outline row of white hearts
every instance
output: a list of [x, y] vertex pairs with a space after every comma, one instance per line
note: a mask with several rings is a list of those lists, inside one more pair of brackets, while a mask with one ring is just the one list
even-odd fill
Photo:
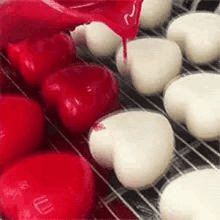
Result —
[[[168, 168], [171, 162], [175, 146], [174, 133], [170, 124], [166, 117], [159, 113], [148, 111], [143, 111], [135, 109], [127, 111], [120, 111], [106, 116], [98, 121], [99, 125], [97, 129], [91, 130], [89, 140], [90, 150], [92, 155], [97, 162], [103, 166], [114, 169], [119, 180], [126, 188], [145, 188], [156, 182]], [[216, 140], [220, 135], [220, 74], [211, 73], [200, 73], [184, 76], [174, 80], [167, 86], [164, 96], [164, 106], [170, 118], [181, 123], [186, 123], [189, 130], [195, 137], [207, 140]]]
[[[220, 75], [210, 72], [199, 74], [193, 74], [183, 77], [176, 76], [181, 72], [182, 56], [181, 50], [187, 45], [191, 45], [187, 41], [192, 31], [193, 40], [189, 42], [200, 42], [194, 50], [190, 47], [196, 58], [201, 61], [214, 59], [216, 55], [220, 56], [220, 16], [216, 14], [199, 12], [185, 15], [180, 17], [169, 26], [168, 32], [177, 42], [159, 38], [145, 38], [136, 40], [129, 42], [127, 46], [128, 52], [128, 60], [126, 64], [123, 61], [123, 50], [121, 47], [116, 54], [116, 63], [120, 73], [126, 73], [131, 76], [132, 82], [137, 91], [145, 95], [150, 95], [164, 91], [164, 105], [168, 114], [172, 119], [182, 123], [186, 123], [189, 130], [194, 136], [207, 140], [217, 139], [220, 135], [220, 91], [219, 87], [220, 83]], [[123, 130], [119, 124], [122, 120], [121, 118], [115, 121], [114, 116], [109, 117], [114, 128], [108, 130], [108, 126], [104, 125], [105, 129], [98, 132], [95, 141], [91, 141], [90, 146], [93, 157], [101, 164], [108, 167], [114, 168], [119, 179], [127, 188], [142, 188], [156, 181], [168, 167], [170, 163], [173, 151], [173, 131], [166, 124], [168, 133], [161, 142], [159, 141], [166, 129], [160, 130], [164, 125], [159, 121], [159, 126], [155, 129], [156, 125], [160, 119], [152, 119], [152, 113], [147, 112], [143, 113], [137, 112], [137, 118], [127, 114]], [[204, 29], [204, 23], [207, 30], [199, 39], [201, 33]], [[109, 135], [101, 137], [102, 132], [107, 132]], [[137, 120], [140, 127], [133, 127]], [[149, 123], [153, 120], [153, 125], [149, 127]], [[91, 137], [95, 136], [96, 132], [92, 132]], [[125, 153], [120, 153], [121, 148]], [[142, 167], [146, 168], [144, 173]], [[161, 151], [167, 148], [170, 150]], [[169, 136], [169, 140], [165, 139]], [[127, 175], [130, 173], [134, 175]]]
[[[167, 33], [167, 39], [174, 41], [151, 38], [147, 39], [139, 39], [128, 43], [128, 61], [126, 66], [123, 62], [122, 48], [116, 54], [117, 65], [119, 72], [130, 74], [134, 85], [137, 90], [145, 95], [149, 95], [163, 91], [165, 87], [164, 100], [165, 109], [171, 118], [177, 121], [186, 123], [189, 130], [198, 138], [209, 139], [214, 139], [220, 136], [220, 76], [213, 73], [194, 74], [170, 81], [180, 73], [182, 61], [181, 51], [185, 54], [188, 60], [197, 64], [206, 64], [220, 57], [220, 18], [217, 14], [207, 13], [198, 13], [181, 16], [170, 24]], [[155, 112], [134, 110], [118, 112], [99, 120], [99, 127], [91, 131], [89, 140], [91, 153], [96, 161], [103, 166], [114, 169], [119, 180], [123, 185], [129, 188], [145, 188], [156, 182], [168, 168], [172, 159], [175, 144], [173, 131], [167, 119], [163, 116]], [[165, 188], [160, 202], [161, 219], [215, 219], [220, 216], [218, 205], [220, 201], [220, 170], [205, 169], [200, 171], [192, 172], [177, 179]], [[86, 27], [79, 27], [77, 31], [82, 35], [78, 40], [79, 44], [86, 41], [88, 47], [95, 56], [109, 56], [113, 54], [120, 43], [120, 39], [103, 24], [94, 22]], [[169, 4], [162, 9], [157, 6], [160, 13], [154, 13], [155, 7], [151, 15], [147, 12], [145, 3], [145, 9], [142, 8], [142, 13], [140, 23], [140, 28], [151, 28], [161, 24], [169, 18], [170, 10]], [[76, 32], [71, 35], [76, 38]], [[146, 14], [144, 19], [144, 9]]]
[[[209, 12], [189, 12], [176, 17], [170, 22], [166, 31], [166, 38], [178, 44], [183, 54], [185, 54], [188, 60], [196, 64], [206, 64], [218, 58], [220, 53], [220, 49], [219, 45], [220, 39], [220, 14]], [[71, 32], [73, 38], [77, 45], [86, 45], [93, 55], [97, 57], [105, 57], [112, 56], [116, 51], [116, 60], [117, 58], [118, 51], [121, 46], [121, 38], [117, 35], [109, 28], [105, 24], [97, 22], [93, 22], [90, 24], [77, 27], [75, 31]], [[159, 12], [151, 15], [146, 20], [149, 22], [160, 21], [159, 23], [147, 27], [150, 28], [160, 25], [166, 21], [169, 17], [170, 12], [163, 13]], [[147, 53], [151, 54], [152, 50], [144, 45], [142, 47], [141, 43], [135, 42], [136, 50], [145, 51], [147, 57]], [[128, 45], [128, 58], [133, 59], [133, 49], [129, 49], [130, 42]], [[167, 10], [165, 6], [163, 10]], [[143, 55], [142, 51], [141, 55]]]

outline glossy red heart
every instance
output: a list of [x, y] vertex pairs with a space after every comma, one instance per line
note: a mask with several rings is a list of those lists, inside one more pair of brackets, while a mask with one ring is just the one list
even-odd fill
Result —
[[0, 170], [6, 167], [9, 163], [30, 152], [34, 150], [39, 147], [42, 142], [44, 135], [44, 120], [43, 111], [40, 105], [35, 101], [24, 97], [19, 95], [2, 95], [0, 98]]
[[20, 42], [16, 43], [9, 43], [6, 50], [8, 55], [9, 60], [13, 66], [22, 76], [25, 81], [29, 84], [33, 86], [39, 86], [44, 78], [52, 71], [70, 64], [76, 56], [76, 51], [74, 43], [71, 37], [63, 32], [48, 37], [29, 38]]
[[56, 72], [50, 75], [43, 81], [41, 90], [43, 98], [49, 110], [50, 109], [56, 109], [63, 123], [68, 130], [73, 133], [81, 133], [89, 129], [94, 124], [97, 119], [105, 114], [110, 112], [118, 106], [118, 86], [115, 78], [112, 73], [102, 66], [88, 65], [89, 66], [81, 65], [73, 65]]
[[8, 218], [19, 220], [25, 220], [70, 219], [86, 219], [91, 210], [94, 199], [94, 183], [93, 174], [87, 161], [75, 155], [64, 153], [60, 154], [54, 153], [45, 153], [26, 158], [14, 164], [4, 172], [0, 179], [0, 208]]

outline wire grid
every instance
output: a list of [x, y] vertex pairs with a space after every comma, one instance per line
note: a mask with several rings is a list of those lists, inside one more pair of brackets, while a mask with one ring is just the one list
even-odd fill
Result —
[[[216, 169], [220, 162], [220, 148], [219, 141], [206, 142], [202, 140], [197, 139], [190, 134], [184, 125], [173, 121], [167, 115], [163, 106], [163, 99], [162, 94], [156, 95], [152, 97], [147, 97], [137, 93], [135, 89], [132, 85], [130, 79], [121, 76], [118, 72], [116, 67], [114, 58], [108, 59], [100, 59], [94, 58], [88, 51], [84, 52], [84, 59], [89, 61], [104, 65], [108, 68], [113, 71], [120, 85], [120, 92], [121, 108], [125, 110], [132, 108], [138, 108], [144, 110], [154, 110], [158, 111], [167, 117], [170, 121], [175, 133], [176, 147], [173, 162], [168, 171], [159, 182], [147, 189], [142, 191], [125, 189], [118, 181], [113, 171], [104, 170], [100, 167], [96, 163], [91, 156], [88, 149], [88, 140], [86, 136], [74, 138], [66, 134], [59, 122], [45, 111], [45, 118], [48, 123], [49, 130], [45, 149], [40, 150], [52, 150], [58, 153], [64, 150], [68, 150], [80, 155], [85, 159], [89, 161], [94, 174], [97, 187], [97, 202], [90, 219], [142, 219], [157, 220], [161, 219], [159, 211], [159, 200], [163, 187], [171, 181], [174, 176], [182, 175], [187, 169], [197, 170], [202, 166], [210, 167]], [[10, 90], [17, 91], [27, 97], [34, 96], [35, 99], [40, 99], [39, 91], [33, 91], [22, 86], [23, 85], [13, 80], [13, 76], [16, 75], [6, 57], [0, 53], [0, 67], [6, 75], [11, 81], [12, 85]], [[184, 57], [182, 70], [182, 74], [192, 74], [192, 70], [201, 72], [208, 71], [213, 71], [220, 74], [220, 60], [208, 65], [200, 67], [190, 63]], [[195, 10], [201, 2], [197, 0], [193, 1], [175, 0], [173, 4], [172, 16], [171, 19], [190, 10]], [[138, 37], [150, 37], [154, 36], [165, 37], [165, 33], [169, 20], [161, 27], [148, 30], [139, 30]], [[216, 5], [215, 11], [219, 12], [220, 6]]]

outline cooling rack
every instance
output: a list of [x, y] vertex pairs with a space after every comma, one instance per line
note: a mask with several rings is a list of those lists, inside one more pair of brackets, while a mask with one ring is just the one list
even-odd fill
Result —
[[[162, 189], [165, 184], [169, 183], [174, 176], [183, 174], [186, 170], [191, 169], [196, 170], [203, 166], [209, 167], [215, 169], [220, 165], [220, 145], [219, 140], [210, 142], [206, 142], [202, 140], [197, 139], [190, 134], [184, 125], [178, 123], [171, 120], [166, 113], [163, 104], [163, 96], [160, 94], [150, 97], [144, 96], [136, 92], [129, 79], [121, 76], [118, 72], [116, 67], [114, 58], [104, 59], [99, 59], [95, 58], [87, 51], [82, 52], [80, 48], [78, 50], [79, 54], [83, 54], [83, 58], [87, 61], [104, 65], [114, 73], [120, 85], [120, 94], [121, 108], [125, 110], [132, 108], [138, 108], [144, 110], [152, 110], [160, 112], [169, 119], [175, 133], [176, 148], [172, 163], [168, 171], [159, 182], [147, 189], [142, 191], [125, 189], [118, 181], [113, 171], [104, 170], [94, 161], [89, 152], [88, 147], [88, 140], [86, 136], [77, 137], [72, 137], [66, 133], [59, 121], [45, 111], [45, 118], [47, 122], [48, 132], [45, 143], [40, 151], [49, 150], [55, 151], [58, 153], [61, 151], [69, 151], [78, 154], [90, 162], [90, 165], [94, 173], [96, 185], [96, 204], [90, 219], [136, 219], [161, 220], [160, 216], [158, 204]], [[220, 14], [220, 5], [219, 1], [182, 0], [174, 0], [171, 19], [190, 10], [209, 10]], [[34, 98], [41, 102], [39, 91], [29, 88], [16, 78], [16, 72], [14, 72], [4, 54], [0, 52], [0, 65], [5, 74], [11, 82], [11, 86], [7, 89], [11, 92], [17, 92], [21, 93], [25, 96]], [[203, 66], [197, 66], [188, 62], [184, 57], [183, 61], [182, 74], [190, 74], [194, 71], [202, 72], [207, 71], [213, 71], [220, 74], [220, 59], [211, 64]], [[150, 37], [154, 36], [165, 37], [165, 33], [169, 20], [161, 27], [145, 31], [140, 29], [137, 37]]]

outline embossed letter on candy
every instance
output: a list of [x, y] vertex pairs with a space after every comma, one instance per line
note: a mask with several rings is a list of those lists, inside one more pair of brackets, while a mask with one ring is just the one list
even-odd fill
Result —
[[0, 208], [6, 217], [17, 220], [32, 219], [38, 220], [65, 219], [87, 219], [92, 207], [94, 194], [94, 182], [92, 172], [88, 162], [77, 156], [70, 154], [66, 154], [46, 153], [48, 154], [37, 155], [29, 157], [14, 164], [3, 173], [0, 180]]

